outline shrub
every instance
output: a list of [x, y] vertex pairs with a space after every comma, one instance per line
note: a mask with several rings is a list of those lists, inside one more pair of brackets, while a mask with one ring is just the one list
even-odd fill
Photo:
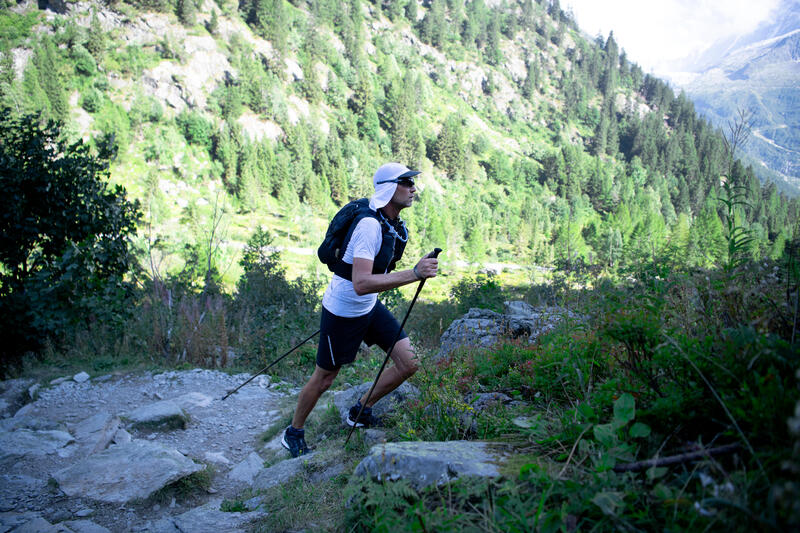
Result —
[[81, 107], [89, 113], [95, 113], [100, 110], [103, 104], [103, 94], [95, 88], [91, 88], [81, 97]]
[[494, 279], [492, 274], [480, 273], [474, 276], [465, 276], [458, 282], [453, 287], [450, 292], [450, 297], [456, 301], [459, 313], [465, 313], [471, 308], [476, 308], [489, 309], [498, 312], [502, 312], [504, 297], [501, 287]]

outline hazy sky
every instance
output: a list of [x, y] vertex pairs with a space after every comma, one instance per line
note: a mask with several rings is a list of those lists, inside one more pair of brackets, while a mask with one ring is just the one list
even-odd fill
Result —
[[568, 0], [561, 0], [562, 9], [572, 9], [580, 29], [594, 36], [601, 32], [605, 37], [612, 30], [616, 40], [631, 60], [637, 63], [647, 72], [663, 74], [674, 70], [674, 61], [705, 50], [718, 39], [731, 35], [743, 35], [756, 28], [759, 23], [769, 18], [771, 11], [779, 5], [781, 0]]

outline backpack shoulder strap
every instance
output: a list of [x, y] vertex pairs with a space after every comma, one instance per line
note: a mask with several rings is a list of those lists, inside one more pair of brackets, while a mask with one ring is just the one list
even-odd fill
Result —
[[358, 224], [363, 218], [370, 217], [375, 218], [381, 224], [382, 232], [384, 231], [383, 224], [377, 213], [370, 208], [368, 200], [360, 209], [354, 218], [342, 243], [341, 250], [341, 256], [333, 267], [333, 272], [337, 275], [352, 282], [352, 265], [343, 261], [343, 257], [354, 231]]

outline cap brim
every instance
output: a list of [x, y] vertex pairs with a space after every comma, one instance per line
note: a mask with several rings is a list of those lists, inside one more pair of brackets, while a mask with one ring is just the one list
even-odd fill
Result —
[[414, 177], [415, 176], [422, 173], [420, 172], [422, 171], [414, 170], [409, 170], [398, 176], [397, 175], [397, 179]]

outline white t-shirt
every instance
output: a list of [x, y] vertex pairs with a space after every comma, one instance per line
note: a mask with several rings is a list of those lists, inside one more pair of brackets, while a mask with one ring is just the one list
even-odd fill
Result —
[[[355, 317], [364, 315], [371, 311], [377, 300], [377, 293], [371, 293], [359, 296], [355, 292], [352, 282], [334, 274], [323, 296], [322, 304], [332, 314], [342, 317]], [[374, 261], [380, 250], [382, 242], [382, 232], [380, 222], [372, 217], [364, 217], [357, 223], [342, 259], [345, 263], [352, 264], [354, 258], [361, 258]]]

